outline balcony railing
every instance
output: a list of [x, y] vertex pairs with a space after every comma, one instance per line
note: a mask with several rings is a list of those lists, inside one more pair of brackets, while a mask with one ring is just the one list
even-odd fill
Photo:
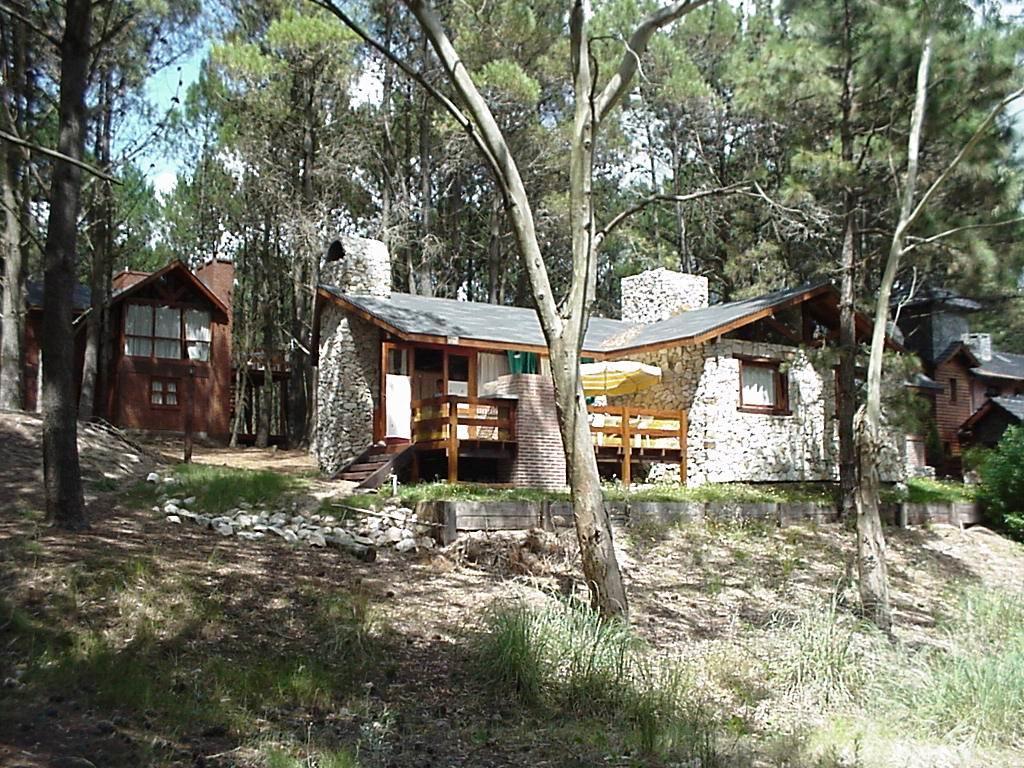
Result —
[[494, 448], [515, 442], [515, 400], [479, 398], [456, 395], [449, 395], [412, 401], [412, 441], [419, 450], [446, 450], [449, 482], [455, 482], [458, 478], [459, 443], [472, 443], [476, 446], [485, 446], [489, 444]]
[[679, 461], [681, 478], [685, 482], [686, 470], [687, 412], [679, 410], [665, 410], [644, 408], [591, 406], [589, 410], [592, 441], [599, 455], [614, 455], [621, 463], [620, 478], [625, 485], [631, 484], [631, 464], [636, 459], [652, 460], [663, 459], [666, 463]]

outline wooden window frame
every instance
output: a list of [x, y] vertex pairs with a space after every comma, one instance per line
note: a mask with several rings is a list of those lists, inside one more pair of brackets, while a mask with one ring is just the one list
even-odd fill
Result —
[[[780, 368], [783, 361], [766, 358], [736, 356], [739, 362], [738, 379], [738, 411], [746, 413], [753, 413], [766, 415], [785, 416], [793, 415], [790, 408], [788, 374], [783, 374]], [[743, 373], [746, 366], [765, 368], [772, 370], [775, 389], [775, 396], [776, 404], [770, 406], [747, 404], [743, 403]]]
[[[148, 400], [150, 409], [165, 410], [179, 410], [181, 407], [181, 397], [182, 391], [180, 378], [161, 376], [151, 376], [149, 382]], [[167, 384], [173, 384], [175, 388], [176, 402], [173, 404], [166, 404]], [[160, 390], [161, 398], [164, 402], [158, 403], [153, 403], [154, 385], [159, 382], [164, 387]]]
[[949, 400], [950, 404], [956, 404], [959, 402], [958, 381], [956, 377], [949, 377]]
[[[211, 364], [213, 348], [213, 316], [209, 309], [191, 304], [176, 304], [153, 300], [141, 300], [137, 301], [126, 301], [123, 306], [122, 315], [122, 330], [121, 351], [123, 357], [156, 361], [186, 361], [190, 364], [202, 366]], [[179, 347], [179, 357], [158, 357], [155, 352], [157, 340], [170, 341], [170, 337], [146, 336], [128, 333], [128, 313], [131, 306], [149, 307], [150, 311], [151, 328], [155, 333], [155, 311], [159, 307], [177, 310], [179, 314], [179, 333], [177, 338]], [[185, 313], [190, 310], [207, 312], [209, 316], [210, 342], [201, 342], [187, 339]], [[149, 355], [132, 355], [127, 350], [128, 340], [132, 338], [149, 339], [151, 351]], [[205, 343], [208, 348], [207, 360], [193, 360], [188, 355], [188, 345], [190, 341], [194, 343]]]

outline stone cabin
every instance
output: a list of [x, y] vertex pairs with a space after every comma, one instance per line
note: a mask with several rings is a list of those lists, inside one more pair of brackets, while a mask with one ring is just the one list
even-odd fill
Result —
[[[392, 292], [390, 259], [382, 242], [350, 237], [332, 246], [335, 258], [324, 265], [314, 321], [318, 358], [317, 425], [313, 449], [322, 471], [373, 486], [392, 471], [411, 478], [437, 477], [547, 488], [564, 487], [566, 476], [542, 331], [534, 310]], [[596, 361], [634, 360], [659, 367], [661, 382], [631, 396], [601, 398], [590, 408], [595, 450], [602, 473], [623, 480], [681, 478], [691, 486], [712, 482], [824, 481], [837, 479], [838, 434], [835, 369], [815, 352], [838, 338], [838, 293], [827, 283], [803, 286], [709, 307], [707, 278], [661, 268], [622, 279], [622, 319], [591, 318], [583, 345], [583, 355]], [[883, 479], [896, 482], [906, 475], [903, 437], [894, 437], [883, 459]], [[859, 316], [858, 333], [866, 339], [871, 325]]]

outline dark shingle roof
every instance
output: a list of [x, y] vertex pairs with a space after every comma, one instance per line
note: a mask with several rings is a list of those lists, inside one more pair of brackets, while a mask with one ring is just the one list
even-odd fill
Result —
[[[392, 293], [389, 298], [361, 295], [344, 294], [333, 286], [323, 285], [322, 288], [405, 333], [479, 340], [510, 344], [542, 346], [546, 344], [536, 312], [531, 309], [449, 299], [418, 296], [402, 293]], [[605, 318], [592, 318], [586, 333], [584, 347], [595, 350], [603, 341], [631, 327], [629, 323]]]
[[994, 351], [990, 360], [982, 361], [979, 366], [973, 369], [976, 375], [1003, 378], [1020, 379], [1024, 380], [1024, 355], [999, 352]]
[[[76, 284], [73, 293], [73, 306], [75, 311], [83, 311], [91, 306], [91, 292], [88, 286], [80, 284]], [[43, 281], [30, 281], [27, 285], [27, 306], [41, 308], [43, 307]]]
[[1000, 407], [1020, 422], [1024, 422], [1024, 397], [996, 397], [991, 398], [992, 402]]
[[[334, 286], [322, 285], [323, 289], [404, 333], [469, 339], [509, 344], [544, 346], [545, 342], [538, 318], [532, 309], [394, 293], [387, 298], [364, 295], [345, 294]], [[762, 311], [788, 303], [806, 293], [824, 288], [826, 282], [779, 291], [762, 296], [684, 312], [671, 318], [647, 325], [597, 317], [591, 318], [584, 340], [584, 350], [594, 352], [615, 352], [663, 342], [682, 341], [706, 335]]]
[[824, 288], [828, 283], [819, 282], [743, 300], [714, 305], [706, 308], [686, 311], [665, 320], [647, 325], [634, 326], [634, 332], [627, 337], [614, 338], [604, 351], [615, 351], [679, 340], [683, 341], [706, 335], [755, 314], [788, 303], [804, 294]]

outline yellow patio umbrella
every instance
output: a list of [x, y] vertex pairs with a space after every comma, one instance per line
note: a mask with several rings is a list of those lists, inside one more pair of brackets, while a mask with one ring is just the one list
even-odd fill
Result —
[[624, 361], [605, 361], [581, 364], [581, 373], [584, 392], [586, 396], [607, 395], [612, 396], [633, 394], [660, 382], [662, 374], [661, 369], [656, 366], [626, 360]]

